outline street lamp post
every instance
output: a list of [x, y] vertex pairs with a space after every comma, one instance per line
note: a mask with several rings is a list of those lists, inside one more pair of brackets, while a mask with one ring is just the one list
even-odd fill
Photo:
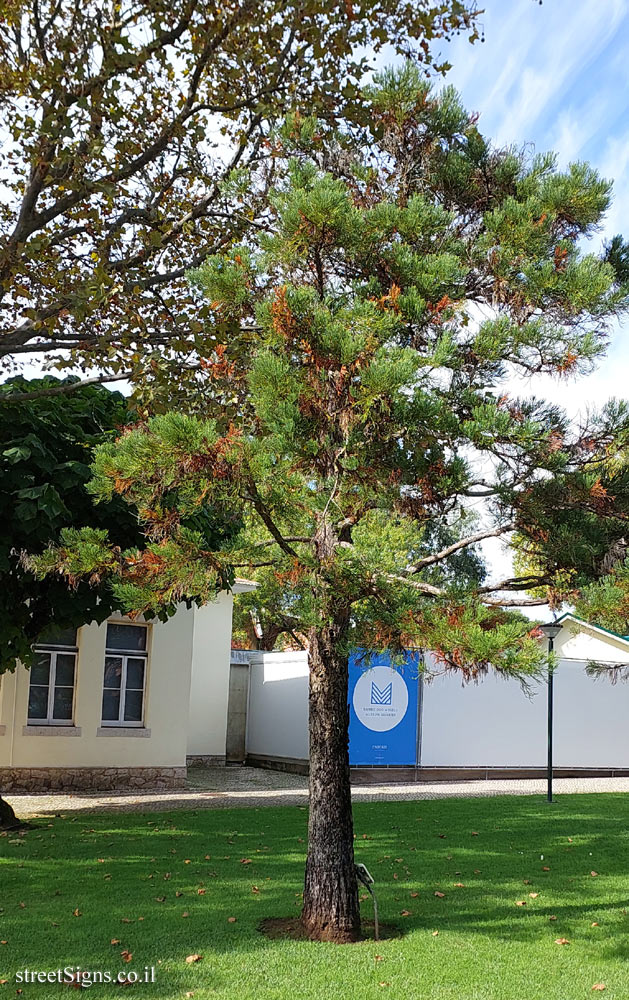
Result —
[[[554, 672], [549, 661], [547, 677], [547, 803], [553, 803], [553, 727], [554, 699]], [[562, 625], [554, 623], [548, 623], [540, 626], [541, 630], [548, 639], [548, 652], [550, 657], [554, 648], [554, 640], [561, 630]]]

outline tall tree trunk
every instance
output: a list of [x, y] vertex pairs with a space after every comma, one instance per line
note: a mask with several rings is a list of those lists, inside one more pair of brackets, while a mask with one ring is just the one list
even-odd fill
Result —
[[0, 829], [8, 829], [19, 826], [19, 822], [11, 806], [0, 795]]
[[348, 942], [357, 940], [360, 935], [360, 916], [357, 881], [355, 872], [348, 744], [348, 678], [347, 655], [339, 650], [339, 637], [345, 626], [329, 626], [322, 629], [312, 629], [309, 638], [309, 666], [310, 688], [309, 698], [310, 792], [309, 829], [302, 922], [312, 938], [324, 941]]

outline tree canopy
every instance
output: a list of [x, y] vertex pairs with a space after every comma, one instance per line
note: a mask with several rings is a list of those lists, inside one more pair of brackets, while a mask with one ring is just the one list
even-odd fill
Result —
[[460, 29], [477, 38], [473, 2], [359, 0], [331, 5], [323, 0], [228, 0], [218, 6], [208, 0], [86, 0], [6, 0], [0, 4], [0, 118], [5, 138], [0, 155], [0, 173], [5, 194], [0, 205], [0, 304], [0, 355], [10, 367], [25, 354], [47, 353], [73, 364], [100, 365], [101, 378], [142, 373], [145, 382], [166, 363], [169, 348], [178, 352], [178, 368], [197, 370], [199, 357], [208, 353], [208, 307], [193, 302], [185, 277], [186, 270], [227, 247], [258, 224], [274, 174], [273, 122], [294, 107], [311, 108], [332, 121], [343, 117], [357, 125], [364, 117], [358, 89], [372, 55], [386, 44], [429, 66], [433, 64], [431, 42]]
[[0, 597], [0, 673], [15, 666], [16, 658], [29, 665], [33, 644], [48, 627], [77, 628], [92, 620], [101, 621], [120, 605], [110, 589], [95, 587], [84, 579], [71, 591], [63, 581], [50, 577], [38, 581], [20, 564], [21, 551], [40, 552], [57, 539], [62, 528], [90, 524], [106, 529], [113, 543], [125, 547], [142, 544], [135, 514], [118, 498], [97, 508], [86, 489], [95, 446], [114, 439], [134, 416], [123, 396], [99, 386], [82, 387], [69, 394], [57, 394], [32, 401], [30, 393], [56, 391], [66, 384], [52, 376], [30, 381], [20, 377], [9, 380], [0, 389], [4, 398], [11, 397], [9, 416], [0, 422], [0, 515], [3, 525], [0, 547], [0, 567], [3, 585]]
[[[611, 402], [582, 427], [572, 430], [559, 408], [542, 400], [511, 397], [500, 388], [508, 374], [548, 372], [563, 378], [587, 369], [606, 346], [608, 320], [627, 306], [627, 288], [606, 256], [583, 252], [582, 240], [593, 233], [609, 202], [610, 185], [584, 163], [557, 172], [554, 158], [491, 148], [450, 87], [435, 95], [412, 66], [382, 74], [370, 95], [374, 147], [340, 176], [321, 171], [312, 140], [317, 121], [295, 117], [284, 127], [285, 148], [292, 153], [286, 180], [270, 194], [275, 231], [217, 257], [191, 272], [227, 342], [247, 331], [254, 343], [251, 366], [228, 361], [221, 346], [205, 365], [208, 405], [218, 424], [172, 414], [123, 435], [119, 442], [98, 451], [94, 489], [101, 498], [119, 492], [140, 509], [165, 578], [153, 568], [145, 584], [113, 583], [140, 609], [158, 584], [168, 599], [184, 595], [188, 584], [171, 570], [174, 554], [188, 566], [196, 543], [178, 523], [201, 499], [247, 510], [243, 530], [223, 552], [200, 552], [195, 564], [212, 588], [228, 566], [264, 568], [285, 588], [303, 630], [320, 620], [322, 605], [312, 596], [313, 544], [323, 518], [335, 525], [334, 556], [326, 559], [330, 590], [346, 593], [352, 607], [352, 641], [387, 644], [427, 642], [461, 664], [518, 663], [528, 645], [528, 624], [497, 609], [527, 601], [516, 592], [542, 588], [530, 601], [559, 600], [576, 573], [581, 584], [599, 575], [606, 550], [623, 534], [629, 496], [625, 464], [608, 462], [610, 448], [623, 455], [628, 427], [626, 405]], [[515, 535], [521, 550], [536, 551], [536, 565], [508, 579], [490, 582], [454, 575], [436, 582], [434, 568], [486, 537]], [[479, 499], [484, 500], [491, 523], [465, 531]], [[437, 528], [459, 539], [426, 552], [426, 538], [436, 539]], [[101, 569], [125, 578], [124, 562], [108, 565], [104, 538]], [[234, 400], [227, 423], [223, 401]], [[445, 616], [444, 603], [459, 610]]]
[[[629, 410], [625, 403], [608, 403], [577, 428], [555, 404], [507, 391], [506, 381], [542, 372], [565, 378], [588, 370], [606, 346], [609, 322], [628, 307], [626, 276], [608, 255], [588, 252], [586, 245], [609, 204], [611, 186], [584, 162], [558, 171], [554, 156], [492, 148], [451, 87], [435, 94], [412, 64], [381, 74], [367, 94], [370, 139], [357, 154], [315, 118], [291, 117], [281, 133], [287, 163], [269, 196], [272, 228], [193, 269], [191, 280], [210, 305], [211, 323], [223, 339], [204, 364], [205, 394], [191, 399], [191, 411], [158, 415], [97, 449], [91, 490], [102, 503], [119, 496], [136, 508], [149, 540], [144, 552], [114, 550], [104, 531], [73, 531], [33, 563], [37, 572], [110, 581], [119, 600], [134, 610], [191, 596], [207, 600], [232, 572], [268, 568], [310, 650], [310, 823], [303, 920], [313, 937], [354, 940], [360, 928], [354, 867], [347, 745], [347, 655], [351, 646], [397, 650], [410, 645], [432, 649], [443, 666], [473, 680], [489, 670], [520, 676], [540, 669], [546, 654], [532, 627], [514, 606], [558, 600], [568, 586], [583, 586], [602, 575], [609, 546], [622, 538], [629, 510], [625, 457], [629, 435]], [[447, 560], [489, 538], [516, 539], [524, 565], [503, 579], [485, 579], [482, 572], [448, 573]], [[208, 546], [187, 521], [204, 503], [241, 517], [239, 528], [220, 545]], [[247, 359], [228, 353], [227, 345], [247, 337]]]

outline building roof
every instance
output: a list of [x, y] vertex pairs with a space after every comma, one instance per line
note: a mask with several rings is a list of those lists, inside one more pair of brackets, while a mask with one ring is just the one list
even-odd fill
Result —
[[573, 622], [589, 631], [599, 634], [601, 638], [611, 637], [618, 642], [623, 643], [629, 650], [629, 636], [623, 635], [606, 628], [594, 624], [578, 616], [571, 612], [566, 612], [555, 620], [555, 624], [563, 625], [569, 621]]

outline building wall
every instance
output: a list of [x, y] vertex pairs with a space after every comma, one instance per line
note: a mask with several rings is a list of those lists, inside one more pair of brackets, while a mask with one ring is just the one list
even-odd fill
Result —
[[55, 787], [61, 784], [79, 787], [107, 787], [122, 782], [135, 786], [177, 783], [185, 777], [194, 617], [194, 611], [182, 607], [166, 622], [148, 623], [144, 728], [110, 728], [101, 726], [101, 712], [106, 632], [106, 623], [84, 626], [78, 633], [78, 656], [75, 684], [74, 726], [27, 726], [29, 674], [23, 666], [2, 678], [0, 696], [0, 779], [6, 787], [45, 787], [48, 778]]
[[195, 610], [194, 626], [192, 644], [192, 670], [188, 716], [182, 730], [187, 732], [187, 756], [220, 761], [224, 761], [225, 755], [228, 706], [233, 596], [224, 592], [213, 602]]
[[[528, 695], [517, 680], [506, 680], [493, 673], [476, 684], [462, 685], [459, 675], [439, 674], [423, 683], [420, 731], [422, 768], [543, 768], [546, 763], [547, 741], [547, 695], [545, 682], [532, 684]], [[569, 623], [554, 643], [560, 660], [554, 681], [554, 759], [556, 769], [598, 768], [629, 769], [629, 684], [612, 685], [609, 680], [587, 677], [586, 661], [629, 662], [629, 644], [597, 631]], [[260, 653], [252, 657], [247, 742], [247, 755], [253, 759], [306, 760], [308, 755], [307, 717], [308, 707], [308, 674], [306, 653]]]
[[420, 730], [422, 767], [542, 767], [546, 757], [546, 703], [537, 686], [530, 698], [524, 694], [519, 683], [489, 674], [478, 683], [463, 685], [459, 676], [450, 672], [425, 680], [423, 685]]
[[307, 653], [303, 652], [251, 654], [248, 721], [247, 730], [247, 755], [254, 757], [271, 757], [293, 760], [306, 760], [308, 756], [308, 676]]

